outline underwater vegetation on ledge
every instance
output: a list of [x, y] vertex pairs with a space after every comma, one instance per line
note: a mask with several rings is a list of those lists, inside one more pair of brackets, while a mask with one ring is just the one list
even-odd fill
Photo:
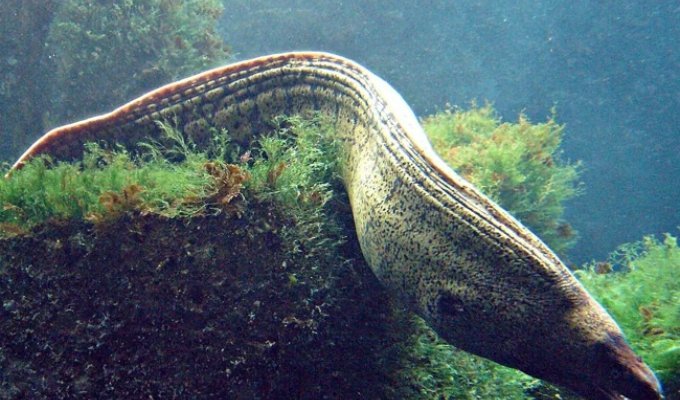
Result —
[[204, 214], [217, 214], [225, 210], [237, 214], [239, 208], [230, 206], [246, 192], [263, 200], [274, 200], [280, 202], [285, 210], [297, 216], [308, 218], [318, 206], [323, 206], [333, 196], [330, 188], [337, 160], [334, 141], [329, 139], [329, 127], [321, 123], [319, 119], [303, 120], [295, 116], [272, 121], [278, 128], [274, 135], [261, 138], [256, 149], [248, 150], [239, 155], [240, 150], [229, 142], [226, 132], [210, 128], [211, 136], [209, 145], [199, 152], [196, 144], [169, 123], [163, 122], [158, 123], [165, 133], [165, 138], [157, 142], [140, 143], [138, 153], [133, 154], [122, 148], [110, 150], [102, 148], [95, 143], [88, 144], [82, 161], [52, 163], [49, 157], [41, 157], [33, 160], [9, 179], [0, 182], [0, 203], [4, 205], [0, 212], [0, 236], [12, 235], [26, 231], [39, 224], [52, 220], [85, 219], [93, 222], [118, 217], [121, 212], [134, 211], [159, 214], [168, 217], [189, 217]]

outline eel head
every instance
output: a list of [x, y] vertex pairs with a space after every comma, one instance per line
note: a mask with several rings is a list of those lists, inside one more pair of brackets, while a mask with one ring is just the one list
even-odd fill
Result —
[[586, 350], [590, 355], [583, 365], [567, 368], [560, 364], [560, 357], [555, 357], [555, 366], [540, 372], [536, 371], [536, 375], [566, 387], [572, 390], [588, 399], [597, 400], [658, 400], [663, 398], [661, 387], [654, 374], [632, 350], [619, 333], [611, 333], [599, 341], [588, 346]]
[[474, 300], [466, 304], [450, 296], [451, 291], [441, 292], [436, 300], [438, 319], [433, 325], [444, 339], [464, 350], [477, 354], [534, 376], [567, 388], [590, 400], [658, 400], [663, 398], [661, 386], [650, 368], [637, 356], [626, 342], [620, 328], [599, 305], [583, 291], [584, 297], [577, 301], [569, 301], [544, 307], [537, 304], [527, 305], [523, 313], [521, 305], [515, 304], [511, 313], [497, 312], [487, 314], [482, 305], [468, 314], [465, 310], [473, 306]]

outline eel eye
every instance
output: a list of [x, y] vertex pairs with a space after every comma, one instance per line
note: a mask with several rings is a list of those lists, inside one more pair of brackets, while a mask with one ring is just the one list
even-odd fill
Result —
[[438, 310], [442, 313], [451, 316], [456, 316], [464, 312], [465, 310], [463, 301], [449, 292], [442, 292], [439, 296], [437, 303]]

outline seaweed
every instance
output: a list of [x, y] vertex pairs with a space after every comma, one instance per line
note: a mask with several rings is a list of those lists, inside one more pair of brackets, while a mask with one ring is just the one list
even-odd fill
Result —
[[51, 163], [48, 157], [37, 157], [10, 178], [0, 182], [0, 222], [5, 228], [16, 227], [12, 229], [4, 229], [1, 234], [11, 234], [18, 226], [25, 230], [52, 219], [65, 220], [90, 218], [94, 220], [106, 219], [105, 215], [116, 214], [133, 209], [151, 211], [168, 216], [196, 214], [204, 209], [205, 205], [196, 203], [195, 198], [206, 198], [212, 180], [209, 173], [196, 164], [173, 164], [161, 162], [136, 163], [126, 151], [106, 151], [95, 145], [88, 145], [83, 162], [69, 163], [65, 162]]
[[[4, 236], [19, 233], [52, 219], [89, 219], [96, 222], [116, 218], [122, 213], [133, 210], [159, 214], [169, 217], [225, 212], [236, 215], [242, 214], [246, 197], [253, 196], [262, 201], [273, 201], [296, 222], [290, 229], [290, 237], [302, 238], [295, 241], [297, 246], [305, 244], [307, 251], [316, 248], [321, 252], [341, 241], [340, 229], [326, 214], [334, 197], [334, 189], [341, 186], [337, 174], [337, 144], [333, 139], [332, 126], [319, 116], [308, 120], [297, 117], [280, 117], [276, 119], [274, 131], [256, 142], [253, 148], [238, 156], [238, 149], [229, 142], [227, 132], [213, 129], [211, 139], [207, 148], [199, 148], [194, 141], [167, 121], [158, 121], [163, 135], [161, 139], [139, 143], [139, 154], [132, 154], [121, 147], [106, 150], [93, 143], [88, 143], [82, 161], [53, 163], [48, 156], [35, 158], [9, 179], [0, 182], [0, 222]], [[328, 240], [331, 231], [335, 240]]]
[[473, 103], [469, 110], [448, 108], [443, 111], [427, 117], [423, 121], [423, 125], [435, 149], [451, 167], [530, 228], [555, 251], [562, 255], [573, 245], [577, 237], [575, 230], [563, 219], [564, 203], [581, 192], [577, 182], [581, 164], [562, 161], [558, 152], [565, 126], [557, 124], [555, 110], [545, 123], [532, 123], [521, 113], [516, 123], [501, 122], [491, 104], [480, 107]]
[[253, 151], [253, 158], [248, 168], [251, 178], [246, 185], [261, 200], [275, 200], [296, 223], [282, 232], [294, 245], [294, 251], [304, 251], [310, 256], [331, 252], [343, 242], [343, 229], [337, 221], [338, 214], [335, 210], [349, 214], [348, 200], [344, 197], [339, 175], [338, 155], [339, 145], [335, 138], [333, 126], [320, 115], [308, 119], [297, 116], [275, 118], [276, 134], [260, 138], [258, 148]]
[[677, 238], [667, 233], [662, 240], [649, 236], [644, 237], [641, 241], [622, 245], [603, 262], [592, 262], [575, 272], [579, 279], [593, 296], [608, 310], [620, 325], [634, 349], [655, 371], [666, 387], [667, 395], [680, 398], [680, 280], [680, 249], [677, 243]]

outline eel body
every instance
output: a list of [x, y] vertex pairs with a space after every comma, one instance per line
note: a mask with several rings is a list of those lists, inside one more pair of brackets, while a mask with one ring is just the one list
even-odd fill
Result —
[[87, 141], [110, 141], [132, 145], [144, 137], [161, 135], [154, 120], [175, 119], [185, 132], [198, 134], [208, 126], [226, 128], [233, 140], [246, 144], [276, 116], [320, 112], [332, 118], [343, 147], [342, 177], [349, 196], [363, 255], [380, 281], [403, 299], [447, 341], [463, 349], [571, 389], [589, 399], [624, 399], [642, 400], [662, 398], [660, 386], [650, 369], [632, 352], [615, 322], [587, 293], [556, 255], [525, 227], [444, 164], [433, 151], [413, 112], [394, 89], [368, 70], [345, 58], [325, 53], [299, 52], [267, 56], [222, 67], [161, 87], [117, 109], [113, 112], [51, 130], [33, 144], [14, 165], [15, 170], [37, 154], [46, 153], [57, 159], [79, 158]]

